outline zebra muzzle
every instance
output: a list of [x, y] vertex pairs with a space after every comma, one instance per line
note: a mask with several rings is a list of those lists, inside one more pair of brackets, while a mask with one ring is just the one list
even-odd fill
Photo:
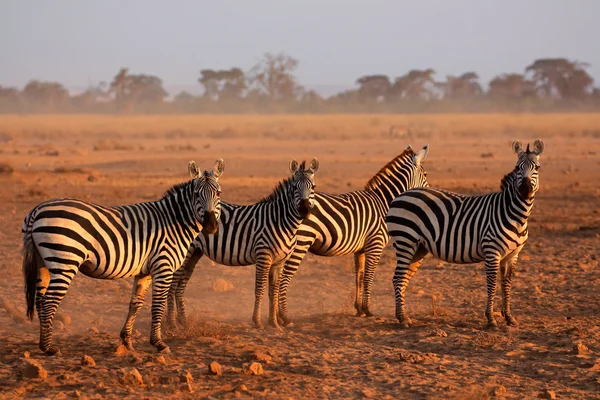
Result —
[[208, 234], [212, 234], [216, 233], [218, 229], [218, 225], [216, 216], [214, 211], [208, 212], [207, 210], [204, 214], [204, 216], [202, 225], [203, 227], [203, 231]]
[[519, 187], [519, 193], [522, 197], [524, 199], [529, 199], [532, 197], [533, 187], [532, 183], [530, 178], [524, 178]]
[[299, 215], [303, 218], [307, 218], [310, 213], [311, 206], [310, 205], [310, 201], [307, 199], [302, 199], [300, 202], [298, 209]]

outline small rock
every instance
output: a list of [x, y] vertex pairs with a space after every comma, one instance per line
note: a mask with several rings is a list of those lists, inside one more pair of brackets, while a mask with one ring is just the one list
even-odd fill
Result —
[[25, 378], [36, 379], [38, 378], [43, 380], [47, 378], [48, 374], [46, 370], [36, 361], [29, 359], [26, 360], [25, 366], [23, 370], [23, 375]]
[[208, 367], [208, 373], [212, 375], [222, 375], [222, 367], [218, 362], [214, 361], [210, 363]]
[[489, 153], [483, 153], [479, 156], [482, 158], [493, 158], [494, 156], [495, 155], [491, 152], [487, 152]]
[[193, 388], [190, 382], [187, 382], [181, 385], [181, 390], [186, 391], [190, 393], [193, 393]]
[[244, 364], [243, 367], [243, 371], [244, 375], [263, 375], [264, 371], [262, 366], [259, 362], [254, 362], [250, 364]]
[[157, 363], [163, 365], [166, 364], [166, 360], [164, 356], [160, 355], [153, 360]]
[[177, 377], [172, 375], [168, 376], [161, 376], [159, 379], [159, 383], [162, 384], [173, 384], [178, 382], [179, 381]]
[[81, 391], [77, 390], [74, 390], [73, 395], [74, 397], [79, 398], [80, 398], [82, 394], [81, 395]]
[[189, 370], [186, 370], [185, 373], [181, 374], [179, 378], [180, 378], [180, 382], [187, 383], [193, 383], [194, 381], [193, 377]]
[[96, 177], [93, 175], [89, 175], [87, 179], [90, 182], [94, 182], [98, 180], [97, 177]]
[[66, 399], [69, 397], [63, 392], [58, 392], [54, 397], [54, 399], [60, 400], [62, 399]]
[[238, 391], [247, 392], [248, 390], [247, 386], [244, 384], [242, 384], [237, 387], [237, 389]]
[[585, 354], [589, 352], [589, 348], [587, 346], [580, 342], [578, 342], [573, 348], [573, 352], [578, 355]]
[[272, 357], [263, 351], [259, 350], [255, 350], [252, 354], [255, 360], [256, 359], [258, 361], [263, 361], [261, 362], [269, 363], [272, 361]]
[[115, 351], [115, 354], [118, 356], [123, 356], [127, 354], [128, 354], [128, 350], [126, 346], [122, 344], [120, 345], [119, 345]]
[[139, 385], [143, 384], [143, 379], [140, 373], [136, 368], [132, 367], [127, 367], [119, 370], [118, 373], [119, 377], [119, 381], [123, 384], [128, 385]]
[[91, 327], [87, 330], [90, 332], [93, 333], [97, 333], [100, 331], [95, 327]]
[[553, 391], [546, 389], [545, 388], [538, 396], [538, 398], [547, 399], [556, 399], [556, 393]]
[[94, 324], [97, 325], [102, 325], [102, 318], [99, 317], [94, 320], [93, 321]]
[[233, 284], [221, 278], [217, 278], [213, 283], [212, 287], [215, 292], [225, 292], [233, 289], [234, 288]]
[[63, 323], [64, 322], [58, 321], [57, 320], [54, 324], [54, 326], [56, 329], [61, 331], [65, 329], [65, 327]]
[[48, 156], [57, 156], [59, 155], [59, 151], [58, 150], [55, 150], [51, 151], [47, 151], [46, 154]]
[[60, 321], [66, 326], [70, 325], [71, 323], [71, 319], [70, 315], [64, 312], [63, 312], [56, 314], [56, 318], [55, 316], [56, 321]]
[[27, 359], [30, 357], [30, 352], [26, 351], [23, 353], [23, 357]]
[[500, 396], [506, 394], [506, 389], [503, 385], [499, 385], [494, 387], [489, 391], [489, 394], [492, 396]]
[[81, 364], [84, 366], [95, 366], [96, 364], [94, 359], [90, 356], [84, 354], [81, 360]]

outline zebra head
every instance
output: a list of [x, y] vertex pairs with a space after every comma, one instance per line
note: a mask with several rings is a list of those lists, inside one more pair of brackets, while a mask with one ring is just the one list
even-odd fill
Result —
[[515, 168], [517, 175], [516, 185], [517, 185], [519, 193], [523, 199], [528, 200], [532, 199], [539, 188], [539, 180], [538, 178], [540, 165], [539, 161], [539, 157], [542, 153], [544, 149], [544, 143], [539, 139], [535, 139], [532, 150], [531, 151], [529, 143], [524, 151], [520, 141], [514, 141], [512, 145], [513, 150], [518, 157], [517, 163]]
[[[427, 172], [424, 168], [421, 163], [426, 159], [429, 149], [427, 144], [425, 144], [422, 149], [415, 153], [414, 150], [410, 160], [409, 171], [409, 177], [408, 181], [407, 190], [413, 188], [425, 187], [429, 187], [427, 179]], [[406, 151], [412, 150], [411, 146], [407, 145]]]
[[313, 158], [308, 168], [307, 169], [304, 161], [300, 164], [295, 160], [291, 160], [289, 166], [292, 177], [293, 202], [296, 209], [301, 218], [309, 217], [310, 209], [314, 206], [315, 190], [314, 176], [320, 166], [317, 158]]
[[205, 232], [209, 234], [213, 234], [217, 231], [221, 208], [220, 200], [221, 194], [221, 188], [218, 180], [224, 171], [225, 165], [223, 159], [218, 159], [215, 163], [213, 170], [201, 172], [195, 161], [189, 161], [189, 173], [193, 180], [194, 188], [194, 202], [196, 217]]

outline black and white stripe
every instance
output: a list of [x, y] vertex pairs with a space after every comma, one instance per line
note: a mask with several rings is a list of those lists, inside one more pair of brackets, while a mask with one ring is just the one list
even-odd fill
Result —
[[134, 320], [142, 305], [147, 290], [153, 282], [151, 343], [160, 350], [168, 349], [161, 337], [160, 327], [168, 291], [174, 271], [181, 266], [191, 243], [201, 230], [210, 233], [216, 232], [220, 211], [220, 187], [218, 180], [224, 169], [224, 160], [217, 160], [214, 170], [201, 173], [194, 162], [189, 163], [189, 172], [193, 179], [185, 183], [174, 186], [158, 201], [113, 207], [105, 207], [80, 200], [63, 198], [47, 201], [36, 206], [25, 218], [22, 229], [24, 248], [23, 271], [24, 275], [28, 317], [32, 320], [35, 306], [40, 322], [40, 349], [50, 356], [60, 351], [52, 342], [52, 327], [54, 315], [72, 280], [79, 271], [88, 276], [99, 279], [116, 279], [135, 276], [134, 289], [127, 319], [120, 336], [124, 344], [131, 348], [131, 333]]
[[427, 186], [426, 172], [421, 164], [429, 151], [427, 144], [416, 154], [410, 146], [387, 164], [366, 184], [365, 189], [337, 195], [316, 192], [316, 204], [310, 215], [302, 224], [297, 234], [298, 238], [292, 255], [284, 265], [280, 286], [279, 299], [280, 317], [284, 324], [290, 324], [287, 305], [287, 291], [291, 280], [297, 271], [307, 252], [322, 256], [338, 256], [354, 254], [356, 282], [355, 307], [358, 315], [373, 315], [370, 310], [370, 295], [374, 274], [383, 250], [389, 239], [385, 223], [385, 216], [392, 200], [402, 192], [415, 187]]
[[242, 266], [256, 264], [255, 295], [255, 305], [252, 319], [257, 328], [262, 328], [260, 311], [262, 298], [266, 289], [267, 278], [269, 282], [269, 323], [279, 329], [277, 320], [279, 279], [283, 263], [287, 260], [296, 244], [296, 233], [301, 223], [315, 204], [314, 175], [318, 169], [318, 162], [315, 157], [307, 169], [304, 162], [300, 165], [295, 161], [290, 162], [291, 177], [279, 184], [270, 196], [253, 205], [243, 206], [222, 202], [222, 213], [217, 234], [208, 237], [202, 233], [193, 243], [188, 258], [181, 269], [176, 272], [168, 302], [169, 308], [168, 321], [174, 323], [175, 317], [174, 302], [177, 303], [178, 321], [186, 323], [184, 296], [185, 287], [193, 272], [196, 264], [203, 255], [220, 264], [231, 266]]
[[501, 272], [503, 299], [502, 312], [508, 325], [516, 325], [516, 320], [512, 317], [510, 307], [510, 294], [512, 274], [519, 254], [528, 238], [528, 220], [539, 185], [538, 177], [539, 157], [544, 148], [542, 140], [535, 140], [533, 150], [524, 151], [519, 141], [513, 142], [513, 149], [519, 158], [514, 170], [503, 178], [500, 192], [477, 196], [466, 196], [434, 188], [415, 189], [405, 192], [392, 202], [386, 220], [397, 259], [397, 264], [393, 280], [396, 302], [396, 315], [402, 327], [408, 327], [411, 323], [405, 312], [405, 291], [411, 277], [416, 273], [424, 256], [428, 253], [448, 262], [457, 263], [472, 263], [485, 261], [487, 289], [487, 305], [485, 314], [490, 328], [495, 327], [496, 322], [493, 316], [494, 298], [497, 288], [498, 273]]

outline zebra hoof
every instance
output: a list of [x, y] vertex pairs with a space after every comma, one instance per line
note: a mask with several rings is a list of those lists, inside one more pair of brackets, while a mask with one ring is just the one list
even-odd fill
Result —
[[509, 315], [505, 316], [506, 321], [507, 325], [507, 326], [514, 327], [518, 327], [518, 323], [515, 318], [511, 315]]
[[255, 329], [264, 329], [264, 327], [262, 323], [260, 322], [255, 322], [254, 325]]
[[410, 324], [406, 321], [403, 321], [399, 323], [399, 327], [402, 329], [406, 329], [410, 328]]
[[170, 348], [167, 346], [165, 344], [163, 348], [161, 348], [157, 347], [157, 351], [160, 353], [165, 354], [170, 354], [171, 352]]
[[50, 345], [47, 349], [43, 350], [42, 350], [46, 356], [51, 356], [60, 355], [61, 353], [59, 348], [55, 345]]
[[362, 317], [366, 315], [362, 312], [363, 311], [358, 310], [357, 311], [355, 315], [355, 317]]
[[497, 323], [495, 321], [492, 321], [488, 322], [484, 329], [486, 330], [490, 330], [492, 331], [497, 329], [498, 327]]
[[365, 316], [368, 317], [372, 317], [376, 315], [374, 314], [368, 310], [365, 311]]

